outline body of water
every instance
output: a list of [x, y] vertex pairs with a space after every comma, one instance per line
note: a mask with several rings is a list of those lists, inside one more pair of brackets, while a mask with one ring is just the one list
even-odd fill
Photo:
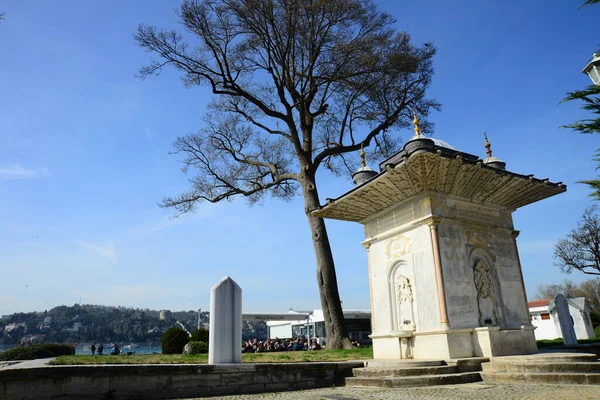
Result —
[[[135, 354], [147, 354], [162, 353], [162, 350], [160, 346], [149, 346], [145, 344], [141, 345], [126, 345], [120, 348], [124, 353], [131, 352], [135, 352]], [[80, 344], [76, 349], [76, 355], [92, 355], [90, 345], [84, 345], [86, 346]], [[109, 344], [104, 344], [104, 348], [103, 355], [109, 355], [112, 347], [112, 343], [107, 343]], [[15, 345], [2, 345], [0, 348], [0, 352], [4, 351], [17, 346]], [[96, 348], [98, 345], [96, 343]]]
[[[127, 345], [118, 348], [124, 353], [133, 352], [136, 354], [147, 354], [162, 353], [161, 347], [142, 345]], [[89, 345], [83, 346], [79, 345], [76, 349], [76, 355], [91, 355], [92, 353]], [[104, 345], [103, 355], [109, 355], [112, 348], [112, 344], [110, 343]], [[99, 346], [96, 344], [96, 348]]]

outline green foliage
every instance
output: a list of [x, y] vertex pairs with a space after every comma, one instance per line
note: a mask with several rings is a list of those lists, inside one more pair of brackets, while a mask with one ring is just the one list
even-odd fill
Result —
[[540, 348], [557, 346], [561, 346], [565, 344], [562, 338], [555, 338], [557, 339], [548, 340], [550, 339], [542, 340], [538, 340], [537, 343], [537, 347]]
[[191, 341], [187, 344], [189, 348], [187, 355], [191, 355], [204, 354], [208, 353], [208, 345], [206, 342], [200, 341]]
[[75, 354], [75, 349], [73, 346], [60, 344], [46, 343], [48, 344], [40, 344], [16, 347], [0, 353], [0, 361], [29, 360], [44, 358], [48, 358]]
[[595, 330], [595, 334], [597, 338], [600, 338], [600, 325], [598, 326], [596, 326]]
[[597, 117], [593, 119], [584, 119], [562, 127], [572, 129], [583, 134], [587, 134], [600, 133], [600, 98], [598, 97], [600, 94], [600, 86], [596, 86], [592, 84], [581, 90], [567, 93], [567, 97], [563, 99], [563, 102], [576, 100], [580, 100], [584, 103], [581, 108], [596, 115]]
[[[540, 348], [551, 347], [564, 346], [564, 339], [560, 338], [549, 340], [537, 340], [537, 347]], [[590, 339], [578, 339], [577, 342], [579, 344], [591, 344], [600, 343], [600, 338], [592, 338]], [[600, 326], [595, 329], [597, 337], [600, 332], [599, 330]]]
[[577, 340], [578, 344], [596, 344], [600, 343], [600, 338], [591, 338], [589, 339], [579, 339]]
[[181, 354], [186, 344], [189, 342], [190, 338], [186, 331], [181, 328], [177, 327], [170, 327], [161, 339], [162, 354]]
[[190, 341], [196, 341], [203, 342], [207, 344], [209, 343], [209, 331], [203, 328], [200, 328], [193, 332], [192, 333], [192, 337], [191, 335]]
[[585, 7], [585, 6], [593, 4], [600, 3], [600, 0], [587, 0], [579, 7], [581, 8]]

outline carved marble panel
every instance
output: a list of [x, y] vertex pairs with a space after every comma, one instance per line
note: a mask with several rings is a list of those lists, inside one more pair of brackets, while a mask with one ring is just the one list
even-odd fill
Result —
[[496, 307], [496, 297], [494, 291], [489, 262], [485, 259], [479, 259], [475, 264], [473, 271], [474, 277], [474, 281], [477, 292], [477, 298], [479, 309], [479, 322], [480, 326], [498, 326], [498, 319]]

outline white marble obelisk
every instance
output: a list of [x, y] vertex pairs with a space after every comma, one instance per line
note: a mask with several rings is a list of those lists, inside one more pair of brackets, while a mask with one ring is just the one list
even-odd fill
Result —
[[241, 363], [242, 333], [242, 290], [230, 277], [226, 276], [211, 288], [210, 305], [209, 353], [208, 364]]

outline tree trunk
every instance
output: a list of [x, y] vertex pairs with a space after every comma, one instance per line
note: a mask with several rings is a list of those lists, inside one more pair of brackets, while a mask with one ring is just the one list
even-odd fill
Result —
[[320, 205], [314, 174], [306, 170], [302, 175], [301, 181], [305, 203], [305, 211], [309, 224], [316, 256], [317, 272], [317, 279], [327, 335], [326, 345], [327, 349], [348, 349], [352, 347], [345, 324], [338, 288], [335, 267], [324, 219], [313, 216], [309, 213]]

